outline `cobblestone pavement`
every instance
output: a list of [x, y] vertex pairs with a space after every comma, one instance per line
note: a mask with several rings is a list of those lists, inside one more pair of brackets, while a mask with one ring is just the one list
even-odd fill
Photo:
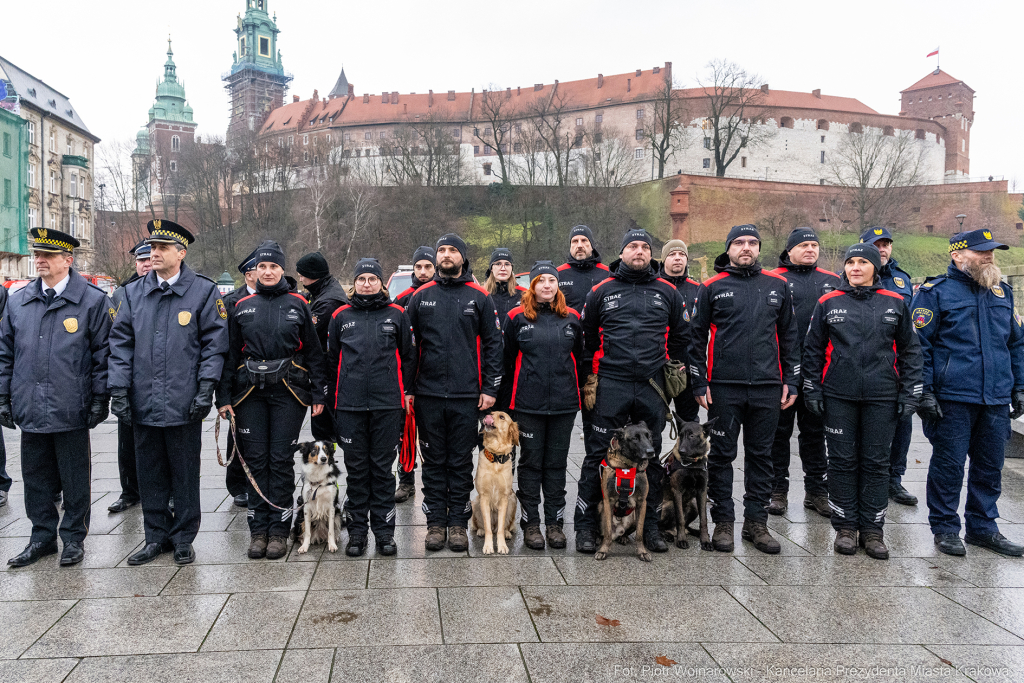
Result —
[[[113, 515], [105, 509], [119, 494], [114, 420], [93, 430], [92, 521], [83, 564], [61, 570], [53, 556], [25, 569], [9, 570], [4, 561], [24, 548], [31, 526], [24, 514], [18, 434], [4, 429], [13, 484], [9, 504], [0, 511], [0, 681], [520, 681], [544, 682], [697, 679], [708, 681], [857, 680], [894, 681], [942, 680], [1024, 681], [1024, 563], [969, 546], [967, 558], [945, 557], [934, 549], [924, 502], [929, 447], [917, 427], [905, 486], [923, 501], [916, 507], [889, 506], [886, 534], [892, 560], [834, 556], [829, 521], [802, 507], [802, 477], [795, 457], [789, 513], [769, 520], [782, 545], [781, 555], [768, 557], [738, 539], [734, 554], [675, 548], [644, 565], [619, 545], [604, 563], [572, 551], [573, 527], [568, 523], [569, 550], [530, 551], [516, 533], [509, 557], [481, 555], [482, 540], [473, 536], [468, 553], [425, 553], [421, 497], [398, 506], [397, 558], [368, 555], [355, 560], [317, 548], [305, 557], [292, 552], [282, 561], [248, 561], [245, 511], [232, 506], [213, 452], [213, 422], [206, 422], [202, 476], [202, 527], [195, 544], [197, 562], [178, 569], [167, 553], [146, 567], [128, 568], [124, 561], [143, 542], [141, 509]], [[1007, 460], [1000, 506], [1002, 531], [1013, 540], [1024, 541], [1024, 460]], [[571, 510], [583, 449], [578, 422], [570, 455], [568, 506]], [[735, 496], [742, 497], [742, 471], [737, 468]]]

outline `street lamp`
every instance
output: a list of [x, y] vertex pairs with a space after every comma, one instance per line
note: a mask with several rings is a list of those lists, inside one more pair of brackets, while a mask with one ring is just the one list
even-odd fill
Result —
[[959, 226], [959, 232], [963, 232], [963, 222], [967, 215], [963, 214], [959, 214], [955, 216], [955, 217], [958, 222]]

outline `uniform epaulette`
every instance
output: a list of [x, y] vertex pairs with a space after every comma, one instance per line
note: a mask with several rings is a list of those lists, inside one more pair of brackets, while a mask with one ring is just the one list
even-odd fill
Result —
[[199, 273], [195, 273], [197, 277], [204, 279], [210, 282], [211, 283], [216, 285], [217, 283], [209, 277], [206, 276]]
[[94, 289], [98, 291], [105, 296], [107, 296], [107, 292], [93, 283], [86, 281], [86, 284]]
[[919, 288], [925, 289], [929, 289], [940, 283], [946, 279], [946, 276], [941, 276], [927, 277], [925, 282]]

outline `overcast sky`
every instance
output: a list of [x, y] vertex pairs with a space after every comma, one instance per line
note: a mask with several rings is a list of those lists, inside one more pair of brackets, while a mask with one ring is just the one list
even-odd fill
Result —
[[[946, 1], [868, 0], [841, 3], [818, 0], [699, 2], [688, 0], [589, 1], [539, 0], [412, 2], [289, 2], [269, 0], [269, 12], [276, 13], [284, 68], [295, 76], [289, 93], [308, 98], [316, 87], [323, 97], [333, 86], [343, 64], [356, 93], [415, 92], [480, 89], [491, 83], [511, 87], [595, 77], [673, 62], [674, 75], [687, 87], [710, 58], [728, 58], [761, 75], [773, 88], [854, 97], [883, 114], [899, 113], [899, 92], [931, 72], [936, 62], [924, 55], [941, 45], [941, 68], [976, 90], [970, 176], [1002, 175], [1024, 190], [1024, 139], [1019, 126], [1024, 105], [1021, 71], [1020, 30], [1024, 22], [1024, 3], [1019, 0]], [[0, 54], [70, 97], [87, 126], [104, 140], [132, 137], [145, 124], [165, 58], [167, 34], [173, 37], [174, 56], [201, 134], [224, 135], [228, 106], [221, 75], [230, 69], [237, 13], [244, 12], [245, 0], [75, 0], [5, 3]]]

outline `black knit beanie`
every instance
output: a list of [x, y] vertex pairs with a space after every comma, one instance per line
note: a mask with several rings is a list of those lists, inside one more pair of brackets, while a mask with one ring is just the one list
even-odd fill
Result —
[[376, 276], [383, 282], [383, 270], [378, 260], [374, 258], [361, 258], [357, 263], [354, 270], [354, 278], [356, 279], [363, 274], [372, 274]]
[[282, 249], [276, 241], [270, 240], [263, 241], [255, 252], [255, 257], [256, 263], [267, 262], [275, 263], [284, 269], [286, 262], [285, 255]]
[[296, 264], [296, 270], [301, 276], [315, 280], [322, 279], [330, 274], [329, 264], [323, 255], [319, 252], [314, 252], [301, 257]]

